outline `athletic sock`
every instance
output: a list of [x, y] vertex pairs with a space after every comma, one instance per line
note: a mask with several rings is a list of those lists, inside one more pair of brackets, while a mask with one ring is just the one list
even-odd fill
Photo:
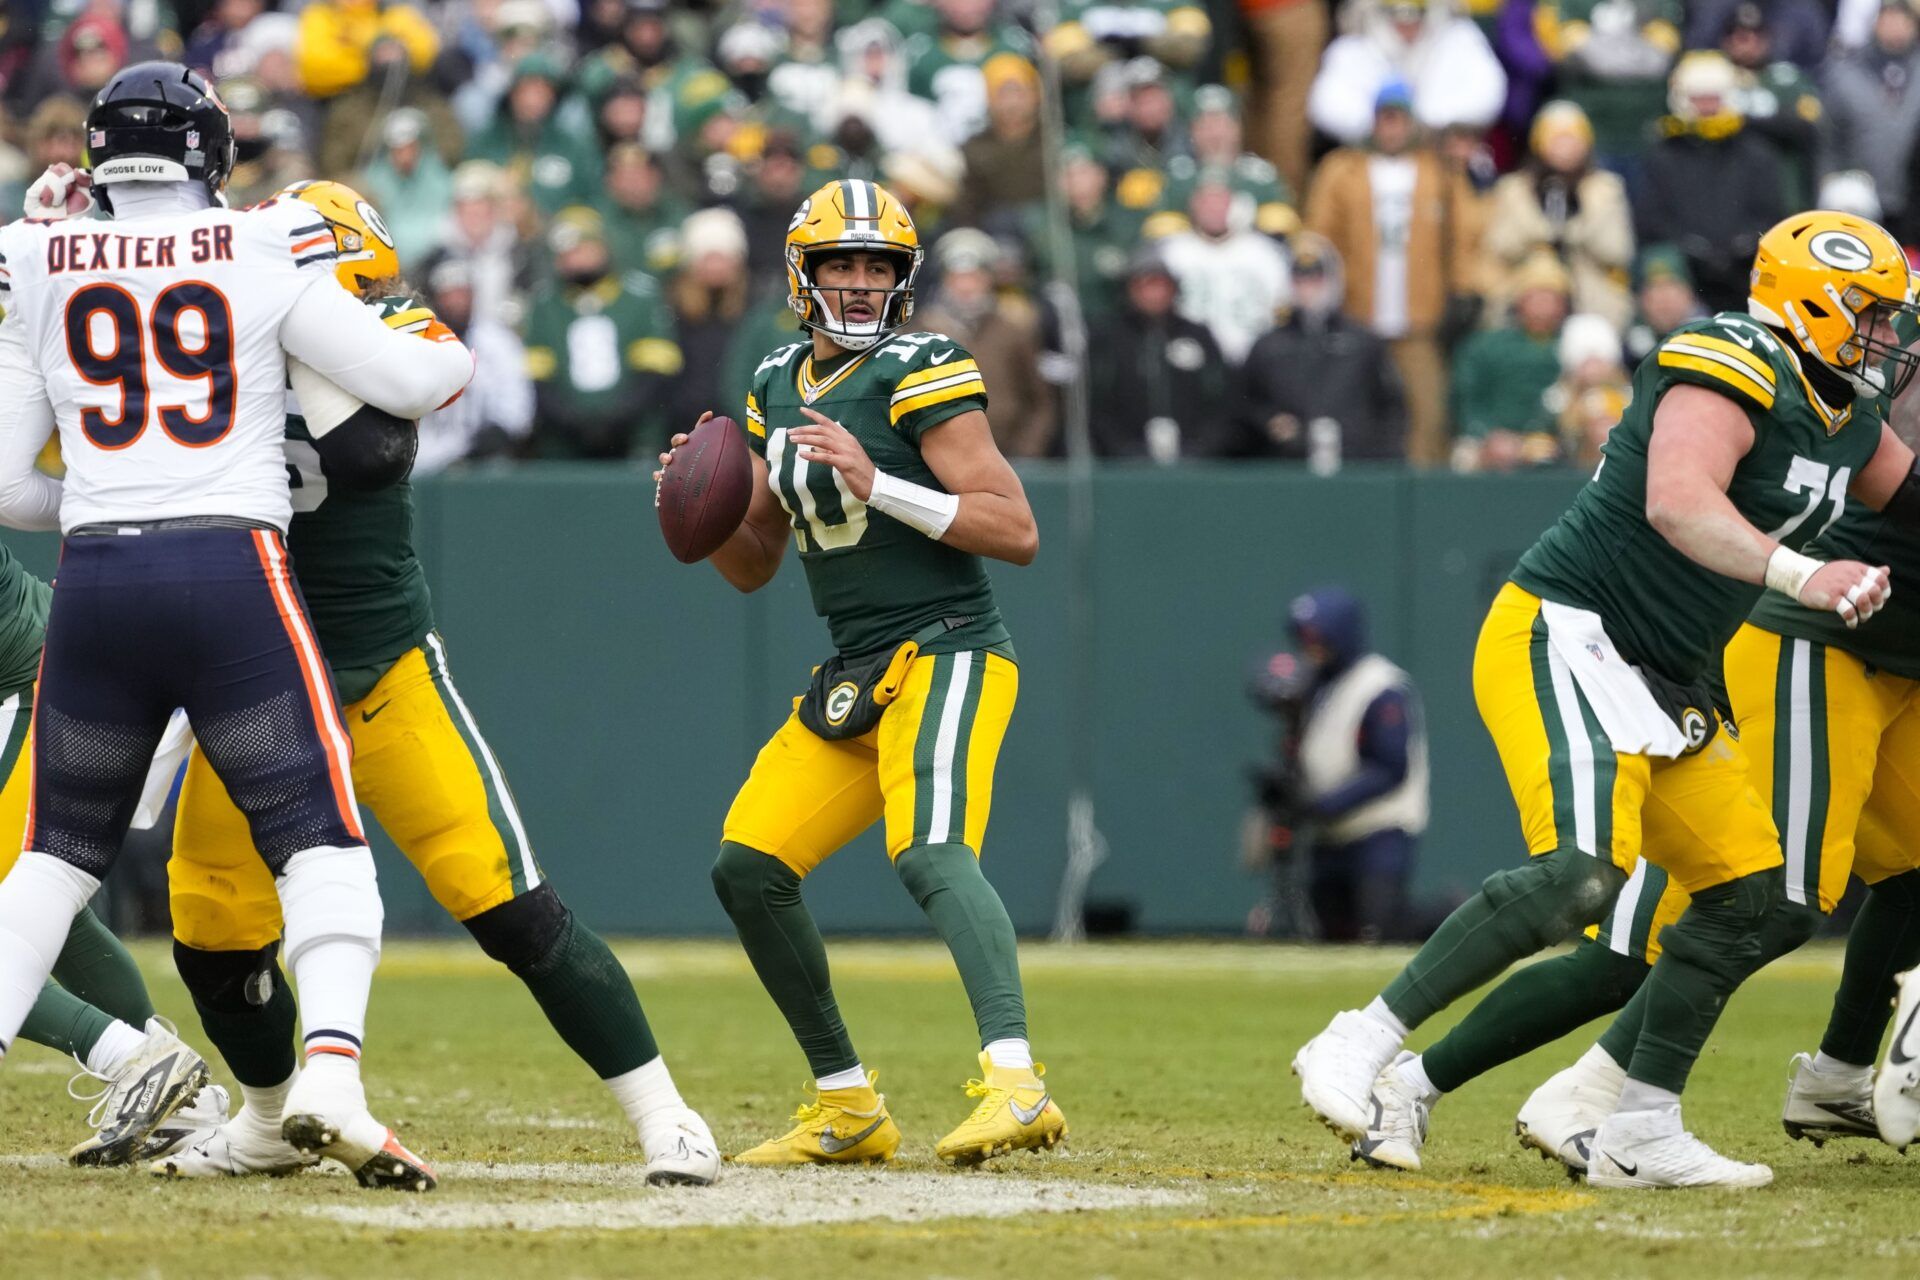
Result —
[[1626, 1067], [1599, 1043], [1588, 1048], [1576, 1062], [1575, 1068], [1616, 1093], [1623, 1089], [1626, 1082]]
[[1910, 871], [1872, 885], [1856, 917], [1847, 940], [1843, 968], [1821, 1047], [1824, 1056], [1845, 1063], [1872, 1063], [1878, 1056], [1880, 1043], [1891, 1018], [1896, 989], [1895, 976], [1920, 964], [1920, 871]]
[[637, 1128], [643, 1128], [651, 1117], [663, 1111], [685, 1110], [685, 1104], [671, 1077], [663, 1058], [656, 1054], [652, 1059], [622, 1074], [603, 1078], [603, 1082], [619, 1104], [629, 1123]]
[[1615, 1113], [1679, 1110], [1681, 1100], [1679, 1092], [1628, 1077], [1623, 1085]]
[[815, 1089], [823, 1092], [857, 1088], [867, 1086], [870, 1079], [865, 1068], [857, 1063], [853, 1067], [815, 1078]]
[[275, 879], [283, 915], [286, 962], [297, 991], [307, 1058], [323, 1055], [358, 1059], [364, 1045], [367, 1007], [372, 978], [379, 960], [383, 913], [371, 852], [363, 846], [317, 846], [292, 855]]
[[133, 1027], [144, 1027], [155, 1012], [144, 978], [126, 947], [89, 908], [83, 908], [75, 917], [66, 942], [51, 974], [62, 987], [101, 1011]]
[[86, 1061], [101, 1037], [117, 1024], [115, 1019], [49, 980], [22, 1025], [17, 1038]]
[[1030, 1045], [1025, 1038], [1004, 1038], [987, 1043], [983, 1048], [993, 1066], [1002, 1070], [1031, 1071], [1034, 1063]]
[[563, 1041], [607, 1084], [657, 1064], [662, 1075], [666, 1074], [658, 1048], [632, 982], [606, 942], [569, 913], [565, 930], [549, 954], [520, 973], [521, 979]]
[[1410, 1029], [1389, 1007], [1383, 997], [1376, 996], [1371, 1002], [1360, 1011], [1362, 1015], [1375, 1021], [1393, 1033], [1397, 1040], [1404, 1041], [1410, 1033]]
[[99, 880], [74, 866], [46, 854], [30, 851], [22, 853], [10, 872], [0, 882], [0, 1058], [5, 1055], [23, 1022], [41, 997], [75, 917], [99, 888]]
[[1872, 1074], [1872, 1064], [1859, 1064], [1843, 1061], [1833, 1057], [1824, 1051], [1819, 1051], [1814, 1056], [1812, 1063], [1813, 1068], [1817, 1073], [1837, 1078], [1864, 1081], [1870, 1079]]
[[1645, 981], [1649, 966], [1637, 957], [1625, 956], [1584, 938], [1572, 952], [1536, 962], [1513, 972], [1474, 1006], [1463, 1019], [1423, 1053], [1426, 1074], [1442, 1092], [1451, 1092], [1488, 1071], [1570, 1033], [1591, 1020], [1621, 1009]]
[[895, 871], [947, 946], [969, 998], [982, 1045], [1009, 1039], [1026, 1041], [1028, 1030], [1015, 933], [1003, 903], [984, 876], [973, 851], [962, 843], [919, 845], [903, 851], [895, 861]]
[[239, 1087], [244, 1107], [242, 1114], [260, 1131], [278, 1136], [287, 1098], [296, 1077], [290, 1074], [275, 1085], [252, 1085], [241, 1083]]
[[315, 942], [289, 958], [302, 1021], [304, 1058], [311, 1060], [317, 1055], [349, 1058], [357, 1063], [364, 1046], [366, 1011], [372, 977], [378, 962], [378, 954], [356, 939]]
[[1599, 921], [1627, 879], [1616, 867], [1577, 849], [1559, 849], [1489, 877], [1475, 895], [1454, 911], [1382, 993], [1384, 1003], [1407, 1028], [1414, 1028], [1461, 997], [1499, 976], [1508, 966], [1562, 940], [1579, 929]]
[[733, 924], [756, 974], [786, 1020], [817, 1080], [859, 1068], [860, 1060], [850, 1040], [833, 994], [824, 942], [801, 897], [801, 877], [775, 857], [740, 844], [725, 841], [712, 873], [716, 891]]
[[1439, 1099], [1444, 1091], [1437, 1087], [1426, 1068], [1422, 1057], [1417, 1055], [1390, 1068], [1401, 1081], [1427, 1101], [1430, 1105]]
[[83, 1057], [87, 1069], [97, 1075], [110, 1076], [145, 1043], [147, 1032], [116, 1020], [111, 1022]]

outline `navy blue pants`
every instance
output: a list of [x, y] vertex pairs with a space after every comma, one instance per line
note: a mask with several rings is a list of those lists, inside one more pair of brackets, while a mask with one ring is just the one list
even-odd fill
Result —
[[56, 576], [34, 712], [32, 791], [23, 844], [103, 878], [116, 858], [159, 739], [175, 707], [187, 710], [200, 748], [251, 825], [255, 847], [276, 875], [293, 854], [312, 847], [365, 844], [352, 790], [350, 740], [339, 715], [334, 689], [277, 531], [210, 527], [68, 537]]
[[1313, 848], [1309, 893], [1326, 941], [1397, 941], [1416, 937], [1419, 926], [1410, 914], [1408, 888], [1415, 860], [1416, 840], [1408, 831], [1389, 828], [1347, 843], [1317, 842]]

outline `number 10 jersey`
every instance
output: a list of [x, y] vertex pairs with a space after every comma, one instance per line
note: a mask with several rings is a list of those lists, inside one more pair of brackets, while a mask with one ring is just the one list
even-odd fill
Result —
[[9, 382], [37, 380], [52, 408], [67, 472], [61, 510], [63, 530], [89, 523], [208, 516], [239, 517], [285, 529], [292, 515], [282, 445], [286, 415], [286, 362], [279, 331], [294, 303], [310, 287], [340, 288], [332, 278], [336, 249], [331, 232], [309, 205], [270, 201], [247, 211], [222, 208], [117, 221], [17, 222], [0, 229], [0, 294], [14, 351], [23, 343], [32, 371], [10, 370]]

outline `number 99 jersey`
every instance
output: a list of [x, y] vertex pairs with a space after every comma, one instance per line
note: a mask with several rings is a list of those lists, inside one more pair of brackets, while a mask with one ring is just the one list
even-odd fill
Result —
[[1862, 395], [1838, 409], [1821, 400], [1801, 371], [1798, 357], [1770, 329], [1739, 313], [1724, 312], [1676, 329], [1636, 369], [1630, 406], [1603, 447], [1603, 462], [1566, 513], [1521, 559], [1511, 578], [1527, 592], [1600, 614], [1608, 636], [1628, 661], [1687, 685], [1706, 672], [1762, 593], [1762, 588], [1716, 574], [1677, 551], [1646, 519], [1646, 477], [1655, 410], [1665, 391], [1682, 382], [1711, 390], [1743, 408], [1754, 430], [1754, 444], [1734, 469], [1726, 494], [1743, 519], [1797, 551], [1830, 526], [1844, 509], [1848, 486], [1879, 446], [1884, 401]]
[[307, 288], [332, 281], [336, 247], [331, 231], [311, 207], [291, 200], [238, 211], [221, 208], [120, 221], [14, 222], [0, 231], [0, 302], [6, 309], [3, 357], [9, 364], [9, 385], [42, 385], [57, 424], [67, 473], [61, 507], [63, 530], [94, 522], [228, 515], [286, 528], [292, 514], [281, 444], [286, 416], [286, 358], [280, 342], [281, 323]]

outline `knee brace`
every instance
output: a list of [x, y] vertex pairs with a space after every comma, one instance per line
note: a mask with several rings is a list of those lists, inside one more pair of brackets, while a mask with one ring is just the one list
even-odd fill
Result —
[[1559, 943], [1577, 931], [1599, 921], [1626, 883], [1627, 875], [1612, 864], [1578, 850], [1565, 848], [1532, 858], [1525, 864], [1498, 872], [1483, 882], [1481, 892], [1494, 909], [1517, 908], [1510, 914], [1526, 930], [1526, 939], [1535, 950]]
[[276, 882], [282, 907], [285, 949], [289, 964], [297, 969], [302, 952], [320, 942], [348, 942], [360, 944], [377, 957], [380, 950], [383, 912], [372, 855], [365, 847], [320, 846], [292, 855]]
[[[1690, 904], [1679, 920], [1661, 934], [1662, 953], [1712, 975], [1731, 989], [1759, 967], [1762, 960], [1762, 929], [1783, 895], [1784, 871], [1778, 867], [1693, 893]], [[1788, 926], [1783, 920], [1783, 937]]]
[[176, 968], [196, 1006], [205, 1013], [241, 1014], [266, 1006], [285, 982], [277, 963], [278, 942], [252, 951], [200, 951], [177, 941], [173, 944]]
[[533, 891], [489, 909], [463, 922], [483, 952], [518, 976], [537, 971], [540, 963], [560, 948], [574, 927], [572, 915], [549, 883], [542, 883]]
[[724, 909], [732, 916], [766, 906], [775, 901], [799, 896], [800, 877], [777, 858], [753, 848], [731, 842], [724, 842], [711, 872], [716, 893]]

